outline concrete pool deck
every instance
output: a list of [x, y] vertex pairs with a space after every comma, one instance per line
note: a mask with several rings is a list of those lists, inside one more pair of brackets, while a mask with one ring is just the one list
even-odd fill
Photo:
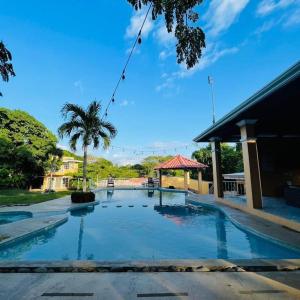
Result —
[[0, 207], [0, 212], [29, 212], [33, 214], [34, 215], [38, 213], [52, 212], [55, 213], [66, 213], [75, 209], [78, 209], [86, 207], [86, 206], [95, 205], [99, 203], [99, 201], [88, 203], [76, 204], [72, 203], [71, 198], [70, 196], [66, 196], [61, 198], [60, 198], [43, 202], [36, 204], [23, 206], [6, 206]]
[[83, 299], [120, 300], [148, 299], [163, 300], [183, 299], [196, 300], [202, 299], [223, 300], [248, 299], [258, 300], [267, 299], [300, 299], [299, 283], [300, 279], [300, 272], [268, 272], [256, 273], [250, 272], [184, 273], [162, 273], [94, 273], [76, 274], [66, 273], [38, 274], [34, 273], [28, 274], [0, 274], [0, 298], [8, 300], [49, 299], [70, 299], [79, 300]]

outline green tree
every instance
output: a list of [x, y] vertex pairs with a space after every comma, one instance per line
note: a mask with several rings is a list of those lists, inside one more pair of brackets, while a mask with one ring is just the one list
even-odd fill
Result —
[[154, 176], [154, 168], [161, 163], [162, 163], [174, 157], [172, 156], [168, 155], [170, 156], [149, 156], [144, 159], [141, 164], [142, 165], [144, 169], [144, 173], [148, 176]]
[[98, 148], [101, 142], [105, 150], [110, 145], [111, 139], [115, 137], [117, 133], [116, 128], [112, 124], [101, 119], [100, 114], [101, 106], [99, 102], [93, 101], [86, 110], [80, 106], [74, 104], [66, 103], [62, 109], [62, 115], [66, 122], [59, 127], [58, 132], [61, 139], [65, 136], [70, 138], [69, 143], [72, 150], [76, 151], [76, 147], [79, 140], [81, 139], [84, 154], [83, 167], [83, 191], [86, 192], [87, 186], [86, 182], [87, 176], [87, 163], [88, 147], [92, 144], [94, 148]]
[[197, 64], [202, 55], [202, 49], [205, 48], [205, 35], [203, 31], [200, 27], [195, 25], [199, 19], [199, 14], [195, 11], [196, 7], [203, 3], [203, 0], [126, 0], [137, 10], [142, 9], [143, 5], [152, 5], [152, 20], [157, 20], [158, 16], [163, 15], [165, 20], [166, 28], [169, 33], [174, 32], [176, 38], [178, 42], [176, 46], [177, 58], [178, 63], [186, 63], [187, 68], [191, 68]]
[[[238, 145], [236, 146], [231, 146], [227, 144], [221, 144], [221, 166], [223, 174], [230, 173], [243, 172], [243, 162], [241, 149]], [[196, 151], [192, 153], [192, 158], [197, 160], [197, 161], [205, 164], [209, 167], [204, 171], [204, 179], [208, 180], [212, 180], [212, 163], [211, 146], [209, 145]]]
[[0, 113], [7, 115], [0, 124], [0, 174], [0, 185], [4, 186], [19, 187], [28, 187], [35, 180], [42, 177], [48, 168], [48, 161], [51, 154], [56, 148], [57, 139], [44, 125], [28, 114], [23, 111], [0, 108]]
[[[13, 76], [15, 76], [15, 74], [12, 63], [11, 64], [12, 56], [9, 50], [7, 49], [2, 41], [0, 41], [0, 74], [3, 80], [4, 81], [8, 82], [10, 77]], [[0, 96], [2, 96], [2, 94], [0, 91]]]

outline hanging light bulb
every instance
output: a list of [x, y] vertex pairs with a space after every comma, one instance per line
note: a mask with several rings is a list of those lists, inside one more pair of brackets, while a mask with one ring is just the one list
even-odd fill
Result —
[[122, 76], [122, 80], [125, 80], [126, 76], [125, 78], [125, 71], [123, 71]]
[[112, 100], [113, 104], [115, 102], [115, 98], [113, 96]]
[[142, 42], [141, 33], [141, 29], [138, 34], [138, 44], [141, 44]]

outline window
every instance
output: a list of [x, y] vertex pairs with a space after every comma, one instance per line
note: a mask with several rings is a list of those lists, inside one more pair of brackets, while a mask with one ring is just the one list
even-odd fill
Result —
[[63, 185], [66, 187], [68, 187], [69, 182], [69, 178], [63, 178]]
[[69, 168], [69, 163], [64, 163], [64, 169], [68, 170]]

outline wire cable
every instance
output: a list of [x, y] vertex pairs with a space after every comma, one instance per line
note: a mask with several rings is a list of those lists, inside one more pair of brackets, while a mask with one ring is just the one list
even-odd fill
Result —
[[127, 68], [129, 64], [135, 49], [138, 43], [140, 44], [141, 42], [141, 35], [152, 6], [152, 4], [150, 4], [140, 29], [132, 47], [128, 57], [126, 61], [125, 65], [114, 89], [111, 97], [105, 109], [105, 112], [102, 118], [102, 121], [108, 115], [108, 111], [112, 103], [115, 102], [115, 97], [118, 89], [122, 80], [125, 80], [125, 76]]

